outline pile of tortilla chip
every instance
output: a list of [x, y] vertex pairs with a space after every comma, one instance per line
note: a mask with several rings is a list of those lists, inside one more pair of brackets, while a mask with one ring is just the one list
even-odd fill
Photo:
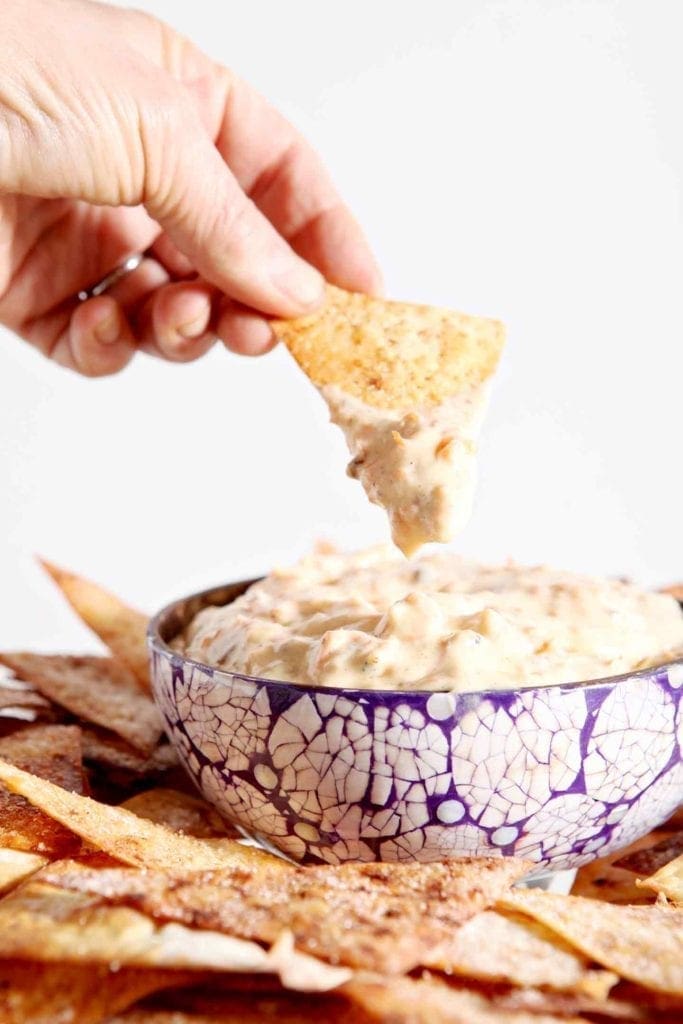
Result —
[[681, 816], [619, 855], [580, 870], [571, 896], [520, 886], [530, 864], [510, 859], [463, 859], [436, 863], [295, 865], [248, 844], [191, 790], [163, 736], [161, 721], [149, 694], [144, 617], [84, 579], [47, 567], [77, 612], [110, 649], [109, 657], [1, 653], [8, 674], [0, 680], [0, 1024], [227, 1024], [323, 1022], [357, 1024], [533, 1024], [683, 1020], [683, 820]]

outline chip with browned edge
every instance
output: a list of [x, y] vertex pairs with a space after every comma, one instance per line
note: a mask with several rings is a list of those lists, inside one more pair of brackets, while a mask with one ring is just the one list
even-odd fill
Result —
[[616, 864], [622, 869], [643, 876], [653, 875], [678, 858], [683, 858], [683, 831], [677, 831], [666, 835], [658, 842], [634, 851], [632, 850], [620, 857]]
[[213, 807], [201, 798], [176, 790], [160, 787], [141, 792], [120, 805], [138, 816], [165, 826], [173, 831], [205, 839], [226, 837], [238, 838], [240, 834], [223, 820]]
[[417, 979], [406, 977], [390, 978], [366, 976], [361, 974], [342, 987], [342, 993], [363, 1010], [370, 1020], [390, 1024], [582, 1024], [583, 1018], [543, 1011], [542, 1004], [535, 1010], [511, 1009], [505, 999], [475, 991], [453, 987], [432, 977]]
[[611, 903], [632, 905], [639, 904], [649, 904], [653, 902], [652, 894], [648, 891], [638, 887], [633, 873], [624, 866], [624, 859], [646, 854], [657, 841], [657, 837], [664, 833], [654, 832], [635, 841], [626, 848], [590, 862], [579, 868], [571, 890], [572, 894]]
[[146, 644], [148, 617], [142, 613], [129, 607], [113, 594], [96, 584], [67, 570], [62, 569], [47, 561], [41, 560], [42, 565], [56, 583], [79, 617], [104, 643], [116, 658], [120, 659], [133, 673], [143, 689], [149, 690], [150, 686], [148, 656]]
[[521, 987], [541, 987], [580, 993], [603, 1000], [619, 978], [614, 973], [590, 967], [590, 961], [542, 925], [524, 916], [489, 910], [478, 914], [454, 931], [452, 939], [437, 956], [426, 959], [425, 965], [448, 973], [489, 982], [511, 983]]
[[646, 988], [683, 997], [683, 911], [659, 906], [625, 906], [606, 903], [575, 896], [566, 896], [534, 890], [517, 889], [500, 898], [499, 906], [530, 916], [543, 924], [585, 955], [608, 969]]
[[233, 995], [202, 999], [198, 1009], [181, 1010], [146, 1006], [135, 1008], [110, 1020], [107, 1024], [369, 1024], [364, 1014], [356, 1014], [345, 999], [332, 996], [320, 997], [281, 993], [261, 996]]
[[115, 734], [95, 726], [83, 725], [82, 730], [83, 759], [92, 762], [106, 769], [113, 769], [137, 775], [153, 775], [165, 772], [179, 764], [175, 749], [170, 743], [161, 743], [148, 757], [141, 754], [128, 743]]
[[258, 975], [278, 979], [281, 986], [298, 991], [319, 992], [336, 988], [350, 978], [352, 972], [347, 968], [330, 965], [297, 950], [290, 933], [283, 932], [268, 951], [255, 943], [208, 929], [194, 930], [175, 923], [158, 924], [146, 916], [127, 907], [102, 905], [99, 898], [58, 889], [38, 880], [18, 891], [0, 905], [0, 955], [60, 962], [114, 962], [125, 965], [210, 972], [212, 977], [223, 981], [232, 973]]
[[36, 854], [9, 848], [0, 848], [0, 895], [4, 894], [44, 866], [47, 862], [46, 858]]
[[529, 866], [524, 862], [507, 858], [452, 860], [427, 864], [413, 862], [384, 864], [348, 862], [338, 866], [293, 867], [279, 873], [245, 869], [207, 872], [193, 876], [184, 871], [169, 874], [115, 869], [94, 870], [75, 865], [56, 865], [45, 869], [42, 876], [54, 885], [104, 896], [108, 899], [138, 908], [151, 916], [272, 944], [284, 930], [292, 933], [299, 949], [335, 964], [363, 967], [392, 974], [407, 971], [437, 956], [450, 943], [455, 928], [497, 899]]
[[23, 718], [29, 721], [50, 712], [50, 703], [34, 688], [16, 679], [0, 677], [0, 714], [9, 717], [13, 716], [19, 719]]
[[0, 1021], [4, 1024], [101, 1024], [147, 995], [188, 979], [175, 972], [125, 969], [118, 970], [103, 966], [90, 965], [86, 967], [61, 964], [41, 964], [17, 961], [1, 961], [0, 966]]
[[[50, 786], [60, 794], [67, 790], [83, 793], [84, 785], [81, 758], [80, 731], [77, 726], [42, 725], [27, 727], [0, 740], [0, 757], [11, 764], [31, 771], [41, 785]], [[75, 852], [81, 843], [73, 833], [20, 795], [12, 794], [0, 786], [0, 846], [47, 855], [60, 856]]]
[[160, 924], [140, 912], [125, 906], [103, 905], [99, 897], [52, 887], [38, 877], [0, 901], [0, 958], [73, 963], [116, 963], [123, 966], [226, 972], [246, 972], [277, 975], [284, 986], [307, 991], [326, 991], [349, 979], [351, 971], [323, 963], [295, 950], [292, 938], [282, 934], [269, 951], [250, 941], [210, 930], [191, 930], [177, 923]]
[[229, 866], [282, 871], [288, 867], [286, 862], [254, 848], [245, 846], [231, 839], [208, 841], [180, 834], [140, 817], [120, 807], [110, 806], [62, 789], [58, 786], [18, 768], [4, 761], [0, 761], [0, 783], [97, 848], [125, 863], [164, 870], [181, 870], [189, 872]]
[[38, 877], [0, 900], [0, 959], [33, 959], [37, 961], [84, 963], [116, 963], [127, 966], [252, 971], [269, 970], [266, 951], [255, 943], [208, 931], [197, 933], [177, 924], [159, 925], [143, 914], [128, 907], [103, 905], [100, 898], [52, 887]]
[[[677, 906], [683, 908], [683, 856], [683, 854], [666, 864], [649, 877], [643, 880], [640, 884], [664, 896]], [[683, 909], [678, 913], [683, 919]]]
[[124, 665], [111, 658], [92, 656], [51, 655], [22, 652], [0, 652], [0, 662], [12, 670], [17, 677], [30, 683], [46, 697], [82, 719], [113, 731], [142, 753], [149, 754], [156, 747], [163, 730], [161, 716], [150, 697], [143, 693], [135, 677]]

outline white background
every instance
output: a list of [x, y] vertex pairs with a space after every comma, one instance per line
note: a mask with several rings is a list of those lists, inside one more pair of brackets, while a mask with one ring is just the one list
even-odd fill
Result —
[[[321, 150], [379, 254], [389, 294], [503, 317], [510, 337], [482, 446], [480, 488], [472, 524], [456, 543], [461, 551], [486, 559], [513, 557], [595, 572], [628, 573], [648, 583], [683, 578], [681, 433], [683, 229], [680, 204], [683, 181], [683, 63], [680, 58], [683, 4], [672, 2], [443, 2], [256, 0], [232, 2], [143, 2], [250, 80], [286, 112]], [[141, 357], [118, 378], [83, 380], [49, 364], [6, 332], [0, 338], [0, 646], [83, 647], [90, 643], [31, 560], [34, 551], [90, 575], [148, 610], [191, 589], [266, 569], [301, 554], [317, 535], [355, 546], [386, 537], [386, 521], [344, 474], [345, 450], [316, 395], [282, 351], [250, 363], [219, 350], [192, 366], [166, 365]]]

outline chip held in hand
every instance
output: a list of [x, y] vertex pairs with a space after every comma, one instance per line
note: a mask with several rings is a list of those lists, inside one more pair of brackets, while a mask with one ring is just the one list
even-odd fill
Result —
[[429, 306], [389, 301], [328, 286], [326, 303], [317, 313], [294, 320], [274, 322], [273, 329], [327, 401], [333, 421], [342, 428], [353, 456], [348, 473], [361, 481], [371, 501], [385, 508], [390, 519], [393, 541], [408, 556], [428, 541], [446, 541], [467, 523], [472, 505], [476, 475], [476, 445], [488, 402], [488, 382], [497, 367], [504, 342], [504, 328], [498, 321]]

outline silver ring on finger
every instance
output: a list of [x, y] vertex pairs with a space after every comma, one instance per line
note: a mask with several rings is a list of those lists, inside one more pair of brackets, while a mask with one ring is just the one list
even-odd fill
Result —
[[84, 302], [90, 299], [104, 294], [123, 278], [139, 267], [144, 258], [144, 254], [137, 253], [130, 256], [111, 271], [103, 278], [95, 284], [88, 288], [80, 290], [77, 294], [77, 298], [80, 302]]

